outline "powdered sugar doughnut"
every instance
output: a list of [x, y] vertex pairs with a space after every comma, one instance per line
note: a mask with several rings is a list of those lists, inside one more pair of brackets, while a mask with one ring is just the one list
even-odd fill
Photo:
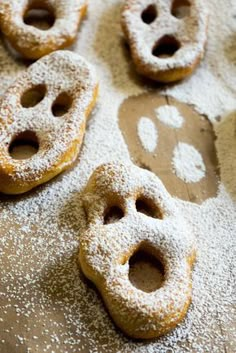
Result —
[[[107, 164], [97, 168], [91, 177], [85, 190], [84, 205], [89, 224], [88, 229], [81, 237], [80, 250], [80, 261], [83, 272], [99, 289], [111, 316], [119, 328], [129, 336], [136, 338], [153, 338], [164, 334], [177, 325], [184, 317], [191, 300], [191, 268], [195, 258], [195, 241], [190, 227], [178, 210], [173, 199], [169, 195], [160, 180], [152, 173], [131, 165], [115, 164]], [[164, 281], [161, 288], [155, 291], [147, 293], [133, 286], [129, 279], [129, 260], [133, 254], [142, 250], [155, 257], [162, 263], [164, 270]], [[112, 223], [107, 222], [108, 216], [115, 209], [119, 219]], [[139, 207], [142, 202], [143, 210]]]
[[[53, 51], [64, 48], [72, 44], [76, 37], [78, 29], [81, 19], [85, 16], [87, 7], [87, 0], [10, 0], [2, 0], [0, 5], [1, 23], [1, 27], [2, 31], [13, 47], [24, 56], [31, 59], [37, 59]], [[51, 28], [43, 30], [27, 24], [24, 20], [25, 15], [31, 10], [36, 10], [46, 10], [53, 15], [53, 22]]]
[[[0, 191], [9, 194], [17, 194], [25, 192], [40, 184], [49, 180], [70, 166], [78, 155], [82, 142], [85, 129], [86, 119], [95, 102], [97, 94], [97, 80], [92, 67], [81, 57], [69, 51], [57, 51], [41, 59], [28, 68], [13, 84], [4, 95], [0, 105]], [[38, 152], [30, 158], [22, 160], [17, 160], [12, 157], [10, 152], [15, 144], [26, 142], [37, 146]]]
[[208, 15], [205, 2], [199, 0], [126, 0], [122, 14], [122, 25], [124, 32], [131, 49], [131, 54], [138, 72], [154, 80], [165, 82], [169, 82], [179, 80], [191, 74], [203, 56], [207, 35], [207, 31]]

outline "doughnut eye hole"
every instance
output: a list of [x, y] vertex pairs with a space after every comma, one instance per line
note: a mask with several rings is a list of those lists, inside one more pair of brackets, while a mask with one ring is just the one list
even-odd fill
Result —
[[60, 117], [66, 114], [70, 109], [72, 105], [72, 100], [71, 96], [68, 95], [68, 93], [64, 92], [60, 94], [59, 94], [55, 100], [52, 105], [52, 114], [57, 117]]
[[37, 136], [34, 132], [30, 131], [25, 131], [21, 133], [20, 133], [14, 137], [9, 147], [9, 153], [12, 158], [16, 160], [23, 160], [31, 158], [34, 155], [38, 152], [39, 148], [39, 142]]
[[132, 285], [143, 292], [150, 293], [155, 291], [162, 287], [164, 280], [164, 267], [160, 260], [148, 251], [140, 248], [133, 254], [129, 260], [129, 279]]
[[156, 204], [151, 198], [143, 197], [145, 196], [140, 196], [136, 201], [136, 208], [137, 212], [145, 214], [145, 215], [150, 217], [159, 219], [163, 219], [163, 214], [160, 209]]
[[166, 35], [161, 38], [154, 47], [152, 53], [155, 56], [162, 59], [171, 57], [179, 50], [181, 45], [180, 44], [178, 40], [173, 36]]
[[26, 108], [30, 108], [35, 106], [42, 101], [46, 94], [46, 86], [44, 85], [37, 85], [25, 91], [21, 97], [21, 103], [22, 107]]
[[53, 9], [44, 1], [34, 0], [36, 1], [30, 1], [28, 6], [24, 14], [23, 19], [24, 23], [27, 25], [32, 26], [40, 30], [47, 30], [51, 28], [54, 25], [55, 21], [55, 17]]
[[154, 22], [158, 15], [156, 6], [154, 5], [156, 4], [151, 4], [145, 9], [144, 9], [141, 15], [142, 21], [147, 24], [152, 24], [150, 23]]
[[124, 213], [122, 209], [118, 206], [111, 206], [105, 211], [104, 216], [104, 225], [115, 223], [117, 222], [124, 217]]
[[172, 4], [171, 13], [173, 16], [179, 19], [181, 19], [190, 16], [190, 11], [191, 5], [189, 1], [187, 0], [174, 0]]

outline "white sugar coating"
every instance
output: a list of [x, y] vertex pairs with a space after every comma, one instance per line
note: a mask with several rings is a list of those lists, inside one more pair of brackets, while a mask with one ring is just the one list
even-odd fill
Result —
[[[78, 163], [69, 171], [54, 180], [23, 197], [13, 198], [8, 201], [1, 196], [0, 211], [0, 258], [1, 272], [0, 291], [1, 301], [0, 324], [0, 351], [8, 350], [13, 353], [21, 351], [39, 353], [66, 353], [90, 352], [151, 353], [230, 353], [235, 352], [235, 288], [236, 206], [222, 186], [217, 197], [204, 202], [201, 206], [176, 200], [176, 205], [193, 228], [197, 238], [198, 255], [193, 274], [193, 301], [185, 321], [170, 334], [156, 341], [144, 342], [131, 341], [116, 330], [100, 298], [82, 277], [77, 260], [80, 235], [85, 227], [85, 216], [80, 204], [80, 194], [94, 168], [102, 163], [110, 161], [131, 161], [117, 122], [118, 109], [123, 99], [146, 91], [147, 86], [143, 86], [134, 74], [133, 65], [121, 42], [120, 14], [121, 2], [117, 0], [90, 0], [88, 16], [82, 27], [73, 50], [95, 65], [100, 81], [100, 97], [97, 108], [89, 120], [84, 143]], [[200, 67], [189, 79], [168, 88], [169, 93], [180, 100], [196, 106], [198, 110], [211, 118], [235, 108], [234, 84], [235, 78], [235, 67], [223, 48], [234, 37], [236, 5], [235, 0], [217, 0], [210, 0], [206, 3], [210, 8], [209, 39], [205, 58]], [[2, 94], [24, 67], [24, 62], [14, 60], [0, 41], [0, 91]], [[165, 95], [167, 90], [161, 89], [157, 91]], [[20, 344], [18, 336], [24, 338]], [[6, 346], [11, 339], [11, 347]]]
[[205, 177], [206, 168], [203, 160], [201, 155], [197, 149], [193, 146], [182, 142], [179, 142], [173, 151], [173, 155], [172, 164], [174, 171], [178, 177], [187, 183], [191, 183], [198, 182]]
[[182, 127], [184, 123], [184, 119], [176, 107], [167, 105], [162, 105], [164, 106], [161, 106], [156, 109], [155, 110], [156, 115], [159, 120], [166, 125], [172, 128], [176, 128], [177, 129]]
[[[122, 22], [131, 47], [131, 51], [134, 57], [138, 56], [138, 62], [151, 69], [153, 73], [164, 70], [184, 68], [194, 65], [204, 54], [204, 46], [206, 41], [207, 35], [208, 9], [204, 1], [200, 0], [190, 0], [191, 8], [190, 15], [183, 18], [181, 21], [171, 14], [171, 1], [161, 0], [156, 0], [151, 2], [148, 0], [126, 0], [124, 10], [122, 16]], [[180, 44], [180, 48], [173, 54], [164, 58], [153, 55], [153, 49], [160, 40], [167, 35], [173, 36]], [[152, 23], [148, 24], [142, 21], [142, 12], [151, 4], [155, 4], [157, 11], [157, 16]]]
[[154, 152], [157, 146], [158, 140], [158, 132], [155, 126], [155, 125], [150, 118], [145, 117], [141, 117], [138, 123], [137, 128], [137, 132], [141, 143], [144, 149], [148, 151], [149, 152]]
[[[4, 183], [6, 174], [11, 182], [15, 180], [18, 184], [26, 182], [31, 182], [43, 179], [48, 172], [59, 171], [72, 164], [77, 156], [83, 140], [84, 128], [86, 121], [87, 110], [94, 101], [95, 93], [98, 85], [94, 68], [84, 58], [69, 51], [57, 51], [42, 58], [29, 67], [27, 71], [19, 77], [3, 96], [0, 106], [1, 126], [0, 146], [1, 156], [0, 167], [1, 173], [0, 182]], [[35, 133], [38, 139], [39, 149], [38, 153], [28, 160], [17, 161], [11, 158], [9, 151], [9, 147], [13, 139], [21, 133], [27, 131]], [[46, 88], [41, 101], [33, 107], [23, 107], [21, 100], [27, 90], [41, 85]], [[71, 101], [71, 105], [68, 112], [64, 116], [56, 117], [51, 110], [54, 103], [61, 94], [67, 94]], [[70, 149], [75, 151], [68, 156]], [[4, 192], [3, 184], [0, 190]]]
[[[85, 275], [92, 279], [98, 287], [102, 294], [111, 314], [124, 330], [134, 337], [143, 332], [147, 335], [149, 331], [154, 330], [157, 334], [162, 326], [165, 331], [169, 326], [168, 321], [172, 319], [173, 325], [183, 314], [184, 308], [189, 302], [191, 294], [191, 283], [190, 268], [196, 252], [194, 234], [191, 226], [177, 210], [175, 200], [170, 197], [160, 180], [153, 174], [145, 170], [126, 164], [113, 163], [101, 166], [93, 174], [84, 193], [84, 207], [89, 224], [88, 231], [81, 234], [80, 247], [81, 268], [85, 271]], [[140, 247], [159, 254], [165, 269], [165, 281], [159, 291], [154, 291], [147, 296], [132, 285], [129, 279], [129, 261], [124, 259], [128, 254], [132, 254]], [[115, 205], [123, 208], [125, 216], [117, 222], [111, 225], [104, 224], [104, 215], [110, 204], [111, 194], [114, 200], [120, 200]], [[155, 217], [151, 211], [146, 216], [136, 208], [136, 198], [143, 200], [152, 200]]]
[[28, 7], [28, 0], [13, 0], [9, 2], [8, 0], [2, 0], [0, 6], [0, 14], [2, 17], [2, 23], [3, 31], [13, 42], [13, 37], [17, 47], [27, 49], [31, 49], [35, 46], [40, 47], [50, 46], [55, 46], [56, 49], [60, 49], [65, 43], [67, 41], [76, 36], [81, 16], [81, 9], [87, 4], [87, 0], [69, 0], [71, 1], [63, 0], [47, 0], [45, 8], [51, 10], [48, 12], [56, 18], [53, 26], [47, 30], [41, 30], [33, 26], [30, 26], [25, 23], [22, 17], [22, 10]]

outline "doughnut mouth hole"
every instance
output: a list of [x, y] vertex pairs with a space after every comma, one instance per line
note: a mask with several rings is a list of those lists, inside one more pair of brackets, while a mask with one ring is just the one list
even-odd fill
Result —
[[25, 108], [30, 108], [35, 106], [43, 100], [46, 94], [46, 86], [44, 85], [38, 85], [31, 88], [24, 92], [21, 98], [21, 105]]
[[151, 4], [145, 9], [144, 9], [141, 15], [142, 21], [147, 24], [152, 24], [150, 23], [154, 22], [158, 15], [156, 6], [154, 5], [156, 4]]
[[152, 52], [152, 56], [153, 55], [159, 58], [166, 58], [171, 57], [179, 50], [181, 46], [178, 40], [173, 36], [166, 35], [161, 38], [154, 47]]
[[58, 95], [58, 96], [53, 103], [52, 108], [52, 114], [57, 117], [60, 117], [66, 114], [70, 109], [72, 105], [72, 98], [65, 92], [62, 93]]
[[146, 198], [148, 197], [140, 196], [136, 201], [136, 208], [137, 212], [145, 214], [145, 215], [150, 217], [159, 219], [163, 219], [163, 214], [159, 207], [156, 204], [151, 198]]
[[129, 279], [132, 285], [143, 292], [150, 293], [155, 291], [162, 287], [164, 280], [165, 273], [163, 264], [157, 257], [147, 250], [141, 247], [133, 254], [129, 260]]
[[172, 4], [171, 13], [173, 16], [179, 19], [181, 19], [190, 16], [191, 5], [189, 1], [187, 0], [174, 0]]
[[116, 206], [112, 206], [107, 209], [104, 214], [104, 225], [115, 223], [117, 222], [124, 217], [124, 213], [122, 209], [120, 207]]
[[47, 30], [51, 28], [54, 24], [55, 22], [55, 17], [53, 9], [45, 3], [44, 2], [44, 1], [37, 0], [35, 1], [30, 1], [30, 2], [24, 14], [23, 19], [23, 20], [26, 25], [32, 26], [40, 30]]
[[38, 152], [39, 148], [39, 142], [37, 136], [34, 132], [30, 131], [25, 131], [21, 133], [20, 133], [14, 137], [9, 147], [9, 153], [12, 158], [16, 160], [22, 160], [31, 158], [34, 155]]

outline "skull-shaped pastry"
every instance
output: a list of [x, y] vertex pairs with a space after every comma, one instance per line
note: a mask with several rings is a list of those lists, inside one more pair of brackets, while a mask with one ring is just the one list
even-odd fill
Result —
[[[22, 73], [4, 95], [0, 105], [0, 191], [9, 194], [17, 194], [25, 192], [49, 180], [60, 173], [71, 165], [78, 155], [83, 139], [87, 118], [96, 100], [98, 85], [93, 67], [83, 58], [69, 51], [58, 51], [42, 58], [29, 67], [26, 71]], [[19, 160], [14, 158], [11, 154], [12, 148], [18, 144], [26, 144], [36, 146], [37, 152], [31, 158]]]
[[[37, 59], [59, 49], [67, 47], [73, 43], [76, 37], [79, 25], [86, 13], [87, 5], [87, 0], [69, 0], [71, 1], [57, 0], [1, 0], [0, 7], [0, 12], [1, 28], [3, 33], [14, 48], [24, 56], [31, 59]], [[30, 21], [30, 11], [34, 11], [36, 16], [37, 11], [45, 12], [45, 15], [48, 14], [48, 23], [50, 27], [43, 30], [32, 25]]]
[[[184, 317], [191, 301], [191, 270], [195, 257], [195, 239], [190, 227], [182, 215], [158, 178], [150, 172], [131, 165], [121, 164], [106, 164], [97, 168], [91, 177], [85, 190], [84, 205], [89, 224], [88, 228], [81, 237], [80, 250], [80, 263], [84, 273], [96, 286], [100, 292], [111, 316], [119, 328], [130, 337], [139, 338], [154, 338], [166, 333], [177, 325]], [[164, 271], [164, 281], [158, 290], [148, 293], [136, 288], [129, 279], [129, 260], [136, 252], [141, 250], [145, 251], [162, 263]], [[119, 219], [114, 223], [106, 222], [107, 216], [112, 209], [116, 209]], [[141, 212], [140, 204], [145, 209], [145, 213]]]
[[132, 56], [138, 72], [154, 80], [165, 82], [170, 82], [179, 80], [192, 73], [192, 72], [202, 58], [207, 37], [207, 33], [208, 13], [206, 9], [206, 4], [201, 0], [126, 0], [122, 15], [122, 25], [125, 36], [130, 46]]

